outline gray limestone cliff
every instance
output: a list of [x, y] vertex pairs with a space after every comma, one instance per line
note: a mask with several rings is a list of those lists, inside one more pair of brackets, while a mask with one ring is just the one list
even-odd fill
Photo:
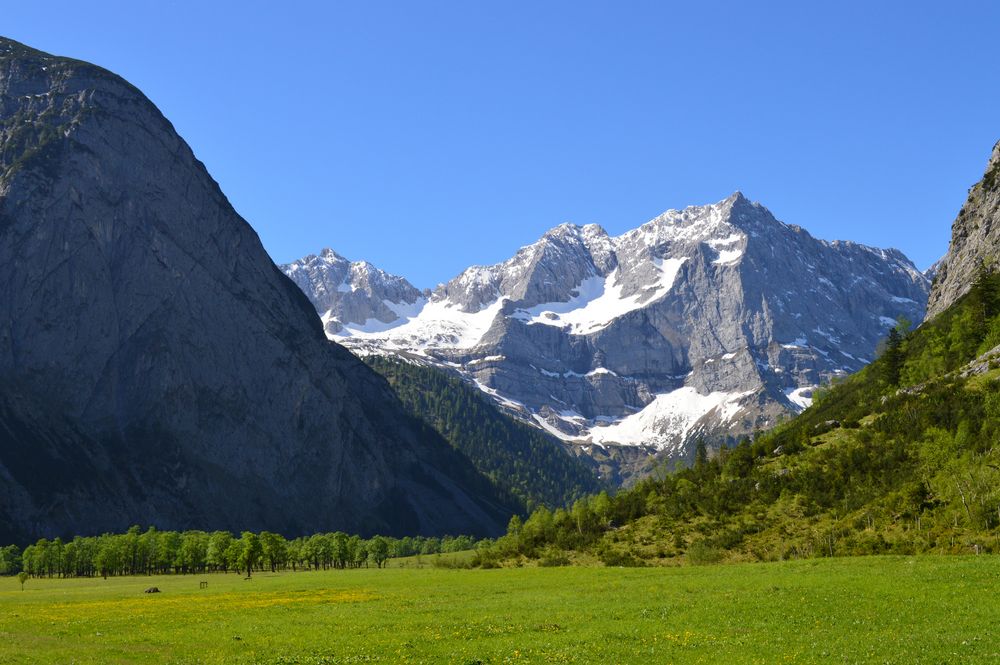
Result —
[[496, 533], [511, 514], [491, 484], [437, 435], [405, 414], [386, 382], [340, 346], [327, 340], [309, 300], [272, 263], [253, 230], [235, 211], [188, 146], [149, 100], [126, 81], [96, 66], [35, 51], [14, 41], [0, 39], [0, 291], [0, 540], [124, 529], [134, 523], [181, 529], [269, 529], [289, 534], [340, 529], [365, 533]]
[[949, 307], [971, 287], [978, 272], [984, 264], [995, 270], [1000, 264], [1000, 141], [994, 147], [983, 178], [970, 189], [967, 199], [952, 226], [952, 237], [947, 255], [938, 263], [928, 305], [928, 318], [935, 316]]

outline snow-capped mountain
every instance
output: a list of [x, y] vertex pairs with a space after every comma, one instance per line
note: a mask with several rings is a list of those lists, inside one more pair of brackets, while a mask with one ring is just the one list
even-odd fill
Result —
[[[336, 318], [341, 327], [330, 336], [360, 353], [394, 354], [421, 359], [456, 370], [524, 419], [585, 450], [637, 446], [673, 457], [688, 455], [694, 439], [702, 436], [717, 441], [749, 433], [808, 406], [813, 388], [832, 377], [858, 370], [872, 358], [877, 344], [900, 318], [922, 321], [930, 283], [902, 253], [848, 242], [817, 240], [800, 227], [777, 221], [767, 209], [737, 193], [716, 204], [669, 211], [632, 231], [612, 238], [599, 226], [559, 225], [500, 265], [472, 267], [428, 295], [378, 293], [370, 308], [352, 316], [321, 297], [324, 292], [298, 278], [302, 270], [296, 263], [282, 268], [301, 284], [327, 322]], [[400, 314], [392, 321], [373, 313], [387, 310]], [[338, 282], [340, 291], [355, 289], [354, 282]]]
[[420, 309], [413, 306], [420, 301], [422, 294], [405, 279], [387, 273], [364, 261], [351, 262], [330, 249], [324, 249], [319, 256], [311, 255], [282, 267], [285, 273], [305, 292], [321, 314], [327, 335], [338, 335], [346, 323], [359, 322], [369, 328], [391, 323], [403, 317], [415, 315]]

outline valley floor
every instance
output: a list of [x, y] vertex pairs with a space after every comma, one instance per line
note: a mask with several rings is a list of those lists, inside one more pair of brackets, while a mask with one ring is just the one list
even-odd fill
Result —
[[[920, 557], [819, 559], [778, 563], [643, 569], [591, 568], [521, 568], [489, 570], [412, 569], [390, 562], [390, 568], [258, 575], [251, 582], [234, 575], [28, 580], [22, 593], [16, 579], [0, 577], [0, 662], [204, 663], [356, 663], [360, 662], [541, 663], [685, 663], [868, 662], [889, 663], [1000, 662], [1000, 638], [995, 629], [1000, 621], [1000, 557]], [[143, 594], [152, 585], [163, 593]]]

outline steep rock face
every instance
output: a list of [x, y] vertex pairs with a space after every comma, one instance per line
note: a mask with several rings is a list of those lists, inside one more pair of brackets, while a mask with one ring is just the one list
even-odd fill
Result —
[[86, 533], [138, 523], [174, 528], [272, 529], [290, 533], [338, 528], [362, 532], [495, 532], [508, 515], [491, 485], [435, 434], [406, 415], [384, 381], [346, 351], [327, 340], [307, 299], [270, 261], [253, 230], [236, 214], [214, 181], [154, 105], [127, 82], [93, 65], [40, 53], [9, 40], [0, 40], [0, 290], [0, 478], [4, 478], [0, 522], [12, 536]]
[[952, 237], [947, 255], [937, 265], [936, 274], [928, 305], [928, 318], [935, 316], [945, 310], [967, 291], [974, 281], [981, 266], [985, 263], [995, 268], [1000, 265], [1000, 141], [994, 147], [982, 180], [970, 189], [968, 197], [952, 227]]
[[765, 208], [738, 193], [716, 204], [668, 212], [630, 232], [612, 238], [599, 226], [560, 225], [504, 263], [470, 269], [436, 289], [416, 314], [373, 328], [346, 320], [334, 337], [358, 352], [418, 356], [459, 371], [514, 412], [568, 442], [606, 458], [594, 446], [641, 445], [671, 457], [689, 455], [696, 436], [722, 440], [765, 427], [808, 404], [811, 389], [830, 377], [856, 371], [872, 358], [877, 343], [900, 318], [922, 321], [929, 281], [899, 251], [815, 239], [799, 227], [778, 222]]

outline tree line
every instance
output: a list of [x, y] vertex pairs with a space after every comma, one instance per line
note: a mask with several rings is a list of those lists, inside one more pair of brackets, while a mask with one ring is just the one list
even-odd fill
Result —
[[32, 577], [79, 577], [232, 572], [249, 576], [256, 571], [287, 571], [341, 569], [375, 566], [381, 569], [389, 558], [452, 552], [473, 548], [477, 543], [473, 537], [465, 536], [391, 538], [377, 535], [369, 539], [341, 532], [323, 533], [290, 539], [268, 531], [257, 533], [245, 531], [238, 536], [226, 531], [160, 531], [153, 527], [143, 531], [136, 525], [125, 533], [75, 538], [65, 541], [60, 538], [39, 540], [21, 550], [16, 544], [0, 548], [0, 575], [16, 575], [23, 572]]

